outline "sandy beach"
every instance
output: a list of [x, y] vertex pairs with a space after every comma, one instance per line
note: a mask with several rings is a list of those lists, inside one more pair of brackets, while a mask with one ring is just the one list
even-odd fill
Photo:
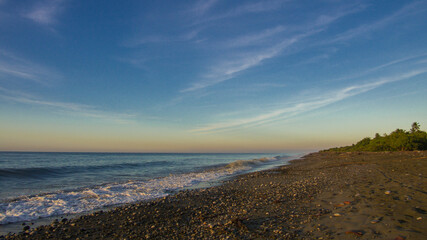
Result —
[[60, 218], [50, 224], [33, 229], [30, 225], [24, 225], [21, 233], [1, 236], [0, 239], [238, 239], [424, 239], [427, 234], [426, 226], [427, 212], [427, 152], [408, 152], [368, 153], [314, 153], [279, 168], [239, 176], [218, 186], [203, 189], [185, 190], [161, 199], [117, 207], [108, 211], [100, 211], [72, 219]]

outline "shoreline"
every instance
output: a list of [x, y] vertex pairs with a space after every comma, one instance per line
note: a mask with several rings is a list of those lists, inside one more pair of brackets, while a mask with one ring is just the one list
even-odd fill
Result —
[[[74, 187], [63, 179], [54, 177], [49, 179], [50, 175], [46, 174], [47, 181], [43, 181], [40, 188], [36, 185], [26, 185], [29, 179], [24, 177], [21, 183], [19, 178], [14, 181], [13, 176], [2, 184], [7, 187], [10, 180], [11, 187], [4, 189], [0, 206], [3, 210], [0, 214], [0, 236], [12, 232], [18, 233], [23, 229], [18, 224], [28, 224], [35, 228], [41, 222], [46, 223], [46, 219], [52, 220], [63, 216], [67, 218], [83, 214], [142, 201], [146, 201], [172, 194], [184, 189], [204, 188], [217, 185], [223, 181], [245, 173], [267, 169], [286, 164], [289, 160], [299, 157], [285, 154], [264, 154], [260, 155], [244, 154], [224, 154], [224, 157], [215, 155], [210, 156], [195, 154], [200, 157], [184, 156], [177, 159], [189, 158], [190, 166], [195, 164], [191, 160], [202, 157], [204, 161], [200, 166], [184, 167], [182, 172], [178, 167], [173, 167], [172, 172], [168, 168], [175, 165], [172, 160], [170, 164], [165, 164], [166, 169], [162, 170], [157, 165], [156, 159], [154, 166], [154, 173], [141, 175], [151, 175], [151, 177], [143, 176], [127, 179], [118, 179], [117, 175], [112, 181], [108, 169], [113, 165], [107, 165], [107, 171], [97, 171], [91, 178], [96, 179], [98, 176], [103, 179], [102, 183], [81, 181], [71, 181]], [[51, 191], [42, 187], [56, 184], [55, 179], [62, 180], [63, 190], [57, 188]], [[13, 190], [15, 186], [19, 189], [23, 187], [34, 193], [26, 196], [23, 192]], [[122, 164], [116, 161], [114, 166], [118, 166], [118, 172], [122, 172], [126, 176], [127, 172], [121, 168]], [[123, 165], [135, 175], [138, 171], [129, 169], [127, 160]], [[61, 175], [61, 171], [54, 168], [52, 175]], [[42, 167], [45, 171], [50, 172], [50, 167]], [[143, 161], [137, 164], [144, 166], [148, 164]], [[91, 175], [83, 173], [82, 179]], [[23, 170], [30, 169], [31, 176], [33, 168], [23, 168]], [[82, 166], [82, 172], [88, 170]], [[43, 179], [43, 170], [42, 175], [37, 177]], [[77, 180], [81, 177], [75, 174]], [[177, 156], [171, 155], [168, 159]], [[144, 168], [140, 171], [148, 171]], [[65, 168], [66, 173], [70, 172]]]
[[[216, 165], [208, 167], [204, 167], [192, 172], [186, 172], [176, 175], [196, 174], [200, 174], [212, 172], [223, 169], [232, 169], [246, 164], [250, 166], [250, 169], [238, 170], [230, 175], [221, 176], [216, 179], [207, 181], [198, 181], [194, 184], [191, 184], [180, 189], [169, 190], [165, 191], [166, 196], [173, 195], [182, 190], [189, 190], [207, 188], [221, 185], [224, 182], [233, 179], [237, 176], [249, 173], [271, 169], [289, 164], [289, 161], [303, 157], [305, 154], [292, 154], [290, 155], [279, 155], [272, 157], [265, 157], [242, 160], [236, 160], [229, 163]], [[65, 213], [51, 216], [35, 218], [2, 224], [0, 224], [0, 236], [14, 233], [16, 234], [22, 232], [24, 226], [28, 226], [31, 228], [36, 228], [43, 225], [48, 225], [56, 219], [60, 221], [65, 218], [68, 219], [73, 219], [82, 216], [91, 214], [98, 211], [108, 211], [114, 208], [142, 202], [150, 202], [163, 197], [154, 197], [127, 203], [119, 203], [111, 205], [102, 206], [97, 208], [82, 212], [70, 213]], [[78, 192], [83, 189], [92, 188], [90, 187], [81, 187], [83, 188], [66, 190], [63, 192]], [[44, 194], [36, 194], [28, 196], [30, 198], [40, 196], [44, 196]], [[167, 177], [152, 178], [155, 179], [162, 179]], [[118, 184], [127, 183], [127, 182], [118, 183]], [[44, 193], [48, 195], [53, 193]], [[103, 185], [95, 186], [96, 188]], [[104, 186], [108, 185], [107, 182]]]
[[424, 228], [427, 217], [427, 176], [422, 175], [427, 172], [427, 151], [421, 152], [359, 153], [335, 153], [321, 152], [308, 154], [300, 159], [290, 161], [290, 165], [239, 175], [218, 186], [189, 190], [183, 190], [173, 195], [151, 201], [124, 205], [107, 211], [100, 211], [69, 220], [62, 220], [17, 234], [4, 236], [0, 239], [131, 239], [152, 238], [156, 239], [207, 238], [219, 239], [223, 238], [246, 239], [262, 238], [283, 239], [303, 238], [308, 239], [327, 238], [352, 239], [356, 237], [385, 239], [422, 239], [427, 233]]

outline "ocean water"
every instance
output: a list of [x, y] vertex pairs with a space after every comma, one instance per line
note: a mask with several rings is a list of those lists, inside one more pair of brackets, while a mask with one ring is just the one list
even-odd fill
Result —
[[162, 197], [186, 188], [201, 186], [230, 177], [247, 172], [270, 168], [285, 164], [290, 160], [298, 157], [298, 155], [276, 154], [199, 154], [101, 153], [56, 153], [0, 152], [0, 224], [4, 224], [37, 219], [58, 215], [82, 213], [100, 208]]

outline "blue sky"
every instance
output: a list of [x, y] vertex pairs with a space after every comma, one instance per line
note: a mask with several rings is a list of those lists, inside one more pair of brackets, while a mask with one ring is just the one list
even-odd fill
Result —
[[351, 144], [363, 137], [400, 128], [408, 129], [413, 121], [418, 121], [425, 130], [427, 115], [427, 1], [299, 1], [295, 0], [239, 1], [210, 0], [202, 1], [108, 1], [44, 0], [22, 1], [0, 0], [0, 146], [0, 150], [49, 151], [198, 152], [279, 152], [312, 150]]

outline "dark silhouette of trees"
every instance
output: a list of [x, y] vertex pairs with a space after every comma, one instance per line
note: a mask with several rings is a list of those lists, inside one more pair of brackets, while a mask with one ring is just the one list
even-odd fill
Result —
[[361, 151], [404, 151], [423, 150], [427, 150], [427, 134], [425, 131], [421, 131], [419, 123], [414, 122], [411, 127], [411, 131], [406, 131], [401, 129], [397, 129], [389, 134], [385, 134], [381, 136], [377, 133], [373, 139], [367, 137], [354, 144], [350, 146], [336, 148], [332, 148], [324, 151], [336, 151], [340, 152]]
[[419, 123], [415, 122], [412, 124], [411, 130], [411, 134], [412, 133], [419, 131], [420, 131], [420, 127]]

